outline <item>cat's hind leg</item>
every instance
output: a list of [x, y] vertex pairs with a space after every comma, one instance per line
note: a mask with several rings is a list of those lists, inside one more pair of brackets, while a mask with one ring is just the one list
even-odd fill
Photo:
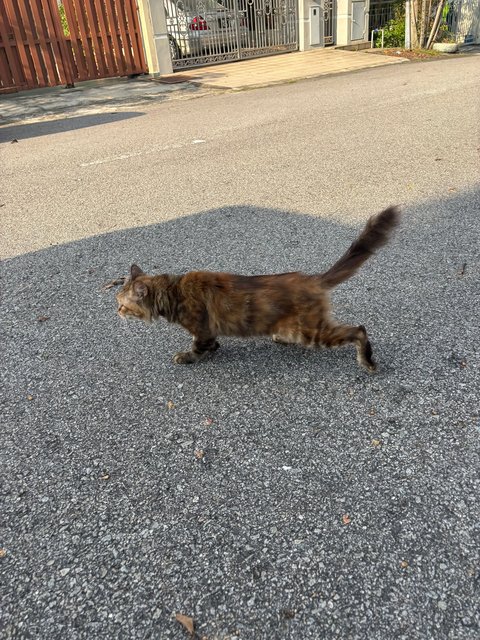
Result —
[[334, 324], [329, 324], [318, 331], [315, 337], [315, 342], [329, 348], [336, 347], [348, 344], [353, 344], [356, 346], [358, 363], [370, 372], [376, 371], [376, 365], [373, 359], [371, 345], [367, 335], [366, 329], [363, 325], [357, 326]]
[[195, 337], [193, 341], [191, 351], [187, 352], [179, 352], [173, 357], [173, 361], [178, 364], [189, 364], [194, 363], [202, 359], [210, 352], [216, 351], [220, 346], [215, 337], [201, 338]]
[[295, 345], [304, 344], [304, 340], [301, 328], [296, 320], [292, 321], [289, 317], [281, 322], [277, 323], [271, 335], [272, 340], [276, 343], [283, 345]]

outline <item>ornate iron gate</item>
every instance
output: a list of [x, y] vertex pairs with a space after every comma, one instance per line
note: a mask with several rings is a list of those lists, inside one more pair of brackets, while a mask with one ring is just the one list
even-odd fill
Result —
[[335, 0], [324, 0], [324, 42], [325, 46], [334, 45], [334, 4]]
[[296, 50], [298, 46], [297, 37], [297, 0], [164, 0], [172, 60], [174, 69], [205, 65]]

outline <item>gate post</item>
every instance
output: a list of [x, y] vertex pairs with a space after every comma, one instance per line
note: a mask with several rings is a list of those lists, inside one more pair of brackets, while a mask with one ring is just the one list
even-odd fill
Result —
[[298, 51], [304, 51], [308, 46], [305, 41], [305, 37], [308, 26], [308, 19], [305, 14], [306, 14], [306, 0], [298, 0], [297, 10], [298, 20]]
[[336, 23], [336, 42], [337, 46], [341, 46], [350, 45], [351, 41], [350, 31], [351, 33], [352, 9], [352, 5], [351, 0], [337, 0], [336, 5], [337, 10]]
[[337, 46], [347, 46], [356, 43], [366, 42], [369, 38], [368, 29], [368, 18], [370, 7], [370, 0], [336, 0], [337, 13], [336, 42]]
[[[324, 47], [324, 0], [299, 0], [298, 5], [298, 20], [299, 26], [298, 37], [299, 51], [305, 51], [318, 46]], [[316, 18], [318, 25], [312, 23], [312, 17]], [[312, 14], [312, 10], [316, 10], [317, 14]]]
[[166, 18], [163, 0], [138, 0], [139, 15], [143, 42], [149, 73], [151, 76], [156, 77], [167, 74], [173, 73], [170, 46], [166, 23]]

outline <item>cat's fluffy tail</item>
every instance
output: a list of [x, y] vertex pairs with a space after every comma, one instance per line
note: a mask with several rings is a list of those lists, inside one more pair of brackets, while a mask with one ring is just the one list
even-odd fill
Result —
[[378, 214], [371, 217], [360, 235], [351, 245], [341, 258], [327, 271], [320, 276], [323, 286], [328, 289], [332, 288], [351, 277], [367, 259], [373, 255], [378, 249], [387, 243], [394, 227], [398, 224], [400, 217], [400, 211], [398, 207], [389, 207]]

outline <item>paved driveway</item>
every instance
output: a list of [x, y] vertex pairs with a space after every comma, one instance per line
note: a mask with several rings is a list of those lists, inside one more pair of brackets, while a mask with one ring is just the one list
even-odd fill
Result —
[[[478, 82], [468, 59], [420, 66], [407, 64], [342, 77], [158, 107], [127, 119], [49, 131], [16, 130], [19, 143], [0, 146], [8, 183], [0, 211], [4, 225], [1, 272], [2, 574], [2, 638], [188, 638], [174, 614], [192, 616], [200, 639], [402, 638], [469, 639], [479, 637], [479, 510], [480, 362], [478, 346], [479, 272], [479, 198], [475, 168]], [[357, 368], [352, 350], [314, 352], [261, 340], [224, 339], [215, 357], [191, 368], [171, 364], [171, 355], [188, 344], [188, 337], [176, 326], [123, 323], [115, 316], [114, 293], [100, 289], [108, 279], [124, 273], [132, 261], [153, 272], [206, 268], [261, 273], [300, 269], [313, 272], [330, 265], [348, 245], [367, 216], [404, 193], [404, 223], [389, 246], [333, 294], [338, 318], [367, 325], [380, 369], [374, 377]]]

